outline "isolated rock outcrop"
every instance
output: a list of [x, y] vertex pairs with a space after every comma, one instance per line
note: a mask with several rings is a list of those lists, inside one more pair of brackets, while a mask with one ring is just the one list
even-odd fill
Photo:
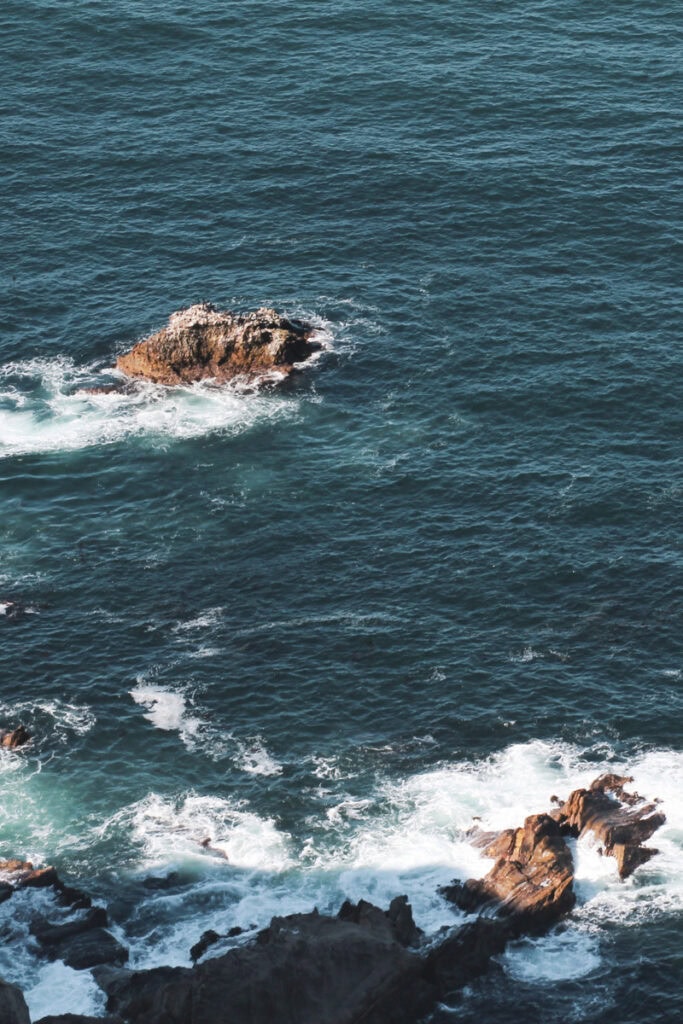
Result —
[[667, 819], [654, 803], [645, 801], [637, 794], [628, 793], [624, 787], [633, 781], [633, 777], [625, 777], [607, 774], [594, 781], [589, 788], [576, 790], [569, 797], [553, 814], [564, 833], [577, 837], [590, 832], [603, 844], [603, 852], [616, 858], [620, 878], [625, 879], [639, 866], [650, 860], [659, 851], [642, 846]]
[[117, 359], [116, 368], [129, 376], [167, 385], [186, 383], [211, 378], [221, 382], [238, 377], [254, 380], [274, 370], [286, 375], [320, 348], [319, 343], [311, 340], [313, 330], [310, 325], [283, 317], [268, 307], [245, 314], [220, 311], [208, 303], [200, 303], [172, 314], [166, 327], [135, 345], [130, 351]]

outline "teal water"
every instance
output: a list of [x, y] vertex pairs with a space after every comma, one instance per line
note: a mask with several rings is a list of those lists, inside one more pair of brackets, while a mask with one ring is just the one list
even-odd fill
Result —
[[[442, 1019], [506, 1021], [522, 1007], [528, 1021], [674, 1021], [680, 1016], [683, 805], [681, 514], [682, 29], [674, 7], [630, 1], [606, 10], [584, 3], [336, 3], [152, 5], [139, 1], [45, 3], [4, 3], [0, 16], [4, 173], [0, 361], [0, 597], [33, 609], [21, 618], [0, 617], [0, 724], [24, 720], [37, 734], [28, 756], [2, 755], [1, 853], [45, 859], [106, 898], [136, 964], [182, 963], [205, 927], [262, 924], [276, 911], [335, 907], [344, 895], [382, 899], [407, 891], [427, 931], [456, 920], [434, 892], [439, 882], [485, 869], [463, 839], [473, 815], [508, 826], [606, 768], [629, 767], [641, 793], [662, 798], [669, 822], [656, 839], [662, 853], [622, 886], [589, 848], [581, 851], [581, 905], [565, 931], [532, 948], [522, 945]], [[179, 308], [205, 297], [224, 307], [272, 306], [313, 320], [330, 346], [321, 360], [278, 391], [143, 388], [136, 396], [77, 396], [77, 387], [98, 382], [118, 353]], [[24, 924], [4, 904], [2, 972], [28, 988], [32, 1013], [101, 1008], [88, 979], [19, 954]], [[152, 890], [144, 880], [174, 872], [170, 889]], [[208, 836], [229, 862], [201, 849]]]

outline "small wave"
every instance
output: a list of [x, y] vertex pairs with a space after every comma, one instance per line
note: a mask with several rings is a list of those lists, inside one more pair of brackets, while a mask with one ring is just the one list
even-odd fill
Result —
[[266, 776], [274, 776], [282, 773], [284, 767], [267, 751], [263, 737], [257, 736], [247, 741], [237, 741], [237, 754], [233, 759], [236, 767], [250, 774]]
[[135, 688], [129, 692], [134, 701], [146, 709], [144, 717], [157, 728], [166, 731], [178, 731], [183, 737], [192, 738], [196, 736], [201, 726], [201, 721], [187, 713], [187, 698], [181, 693], [162, 686], [147, 685], [141, 683]]
[[205, 865], [226, 865], [244, 870], [279, 873], [292, 866], [292, 860], [289, 849], [290, 837], [278, 830], [274, 822], [246, 809], [242, 805], [223, 798], [186, 794], [176, 799], [168, 799], [153, 793], [111, 818], [100, 830], [102, 834], [130, 825], [133, 839], [143, 850], [142, 868], [146, 869], [198, 860]]
[[174, 633], [190, 632], [196, 630], [207, 630], [212, 628], [221, 622], [224, 612], [223, 607], [214, 607], [205, 610], [189, 619], [177, 622], [173, 629]]

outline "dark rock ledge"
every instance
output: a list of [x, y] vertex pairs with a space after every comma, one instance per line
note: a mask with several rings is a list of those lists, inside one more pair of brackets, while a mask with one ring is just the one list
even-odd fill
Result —
[[[90, 967], [107, 997], [108, 1024], [278, 1024], [414, 1024], [459, 989], [487, 971], [492, 957], [502, 952], [508, 942], [526, 934], [543, 934], [574, 908], [573, 860], [565, 838], [593, 832], [605, 855], [614, 856], [622, 879], [657, 852], [642, 845], [666, 819], [656, 806], [625, 790], [631, 779], [608, 775], [573, 793], [552, 812], [529, 816], [522, 827], [491, 835], [476, 831], [471, 838], [495, 863], [483, 879], [455, 882], [441, 892], [466, 912], [486, 911], [426, 942], [416, 926], [406, 896], [396, 897], [386, 912], [362, 900], [357, 904], [345, 902], [335, 917], [314, 912], [274, 918], [253, 940], [201, 963], [205, 951], [223, 936], [207, 931], [192, 949], [193, 966], [135, 971], [122, 967], [128, 954], [106, 929], [107, 919], [105, 908], [93, 908], [85, 895], [62, 884], [51, 867], [39, 871], [21, 861], [0, 863], [6, 886], [52, 885], [62, 902], [81, 909], [81, 917], [56, 925], [39, 918], [30, 929], [45, 953], [78, 967]], [[0, 981], [0, 1020], [5, 1024], [30, 1024], [23, 997], [18, 988]], [[66, 1015], [43, 1018], [39, 1024], [93, 1024], [91, 1018]]]

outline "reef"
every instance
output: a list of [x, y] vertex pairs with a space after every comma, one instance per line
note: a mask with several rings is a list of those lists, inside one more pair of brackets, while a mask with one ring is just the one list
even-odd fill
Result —
[[311, 325], [282, 316], [273, 309], [263, 308], [244, 314], [217, 310], [211, 303], [200, 303], [172, 314], [166, 327], [139, 342], [130, 351], [117, 358], [116, 368], [128, 376], [166, 385], [185, 384], [207, 379], [223, 382], [237, 378], [256, 383], [275, 373], [280, 377], [290, 375], [297, 366], [320, 349], [320, 344], [312, 339], [313, 329]]
[[[396, 896], [386, 911], [365, 901], [344, 903], [336, 916], [313, 912], [276, 917], [253, 937], [233, 928], [224, 937], [208, 930], [188, 953], [194, 966], [132, 970], [124, 967], [129, 953], [107, 929], [109, 915], [80, 890], [64, 885], [52, 866], [37, 870], [27, 861], [0, 861], [0, 900], [9, 899], [17, 887], [52, 886], [59, 902], [77, 912], [64, 924], [35, 916], [30, 931], [45, 957], [61, 959], [76, 969], [90, 968], [107, 999], [108, 1024], [225, 1024], [331, 1024], [413, 1024], [485, 971], [510, 941], [525, 935], [542, 935], [569, 914], [575, 905], [573, 858], [566, 838], [592, 833], [605, 855], [614, 856], [622, 879], [658, 852], [642, 845], [666, 820], [656, 805], [625, 789], [631, 778], [605, 775], [586, 789], [576, 790], [553, 810], [529, 816], [521, 827], [494, 834], [474, 830], [469, 837], [495, 863], [484, 878], [455, 881], [440, 892], [472, 917], [427, 940], [415, 923], [407, 896]], [[30, 1024], [21, 990], [0, 981], [0, 1018], [4, 1024]], [[230, 950], [204, 960], [207, 949], [225, 937], [240, 939]], [[90, 1024], [91, 1018], [67, 1015], [44, 1018], [38, 1024]]]

